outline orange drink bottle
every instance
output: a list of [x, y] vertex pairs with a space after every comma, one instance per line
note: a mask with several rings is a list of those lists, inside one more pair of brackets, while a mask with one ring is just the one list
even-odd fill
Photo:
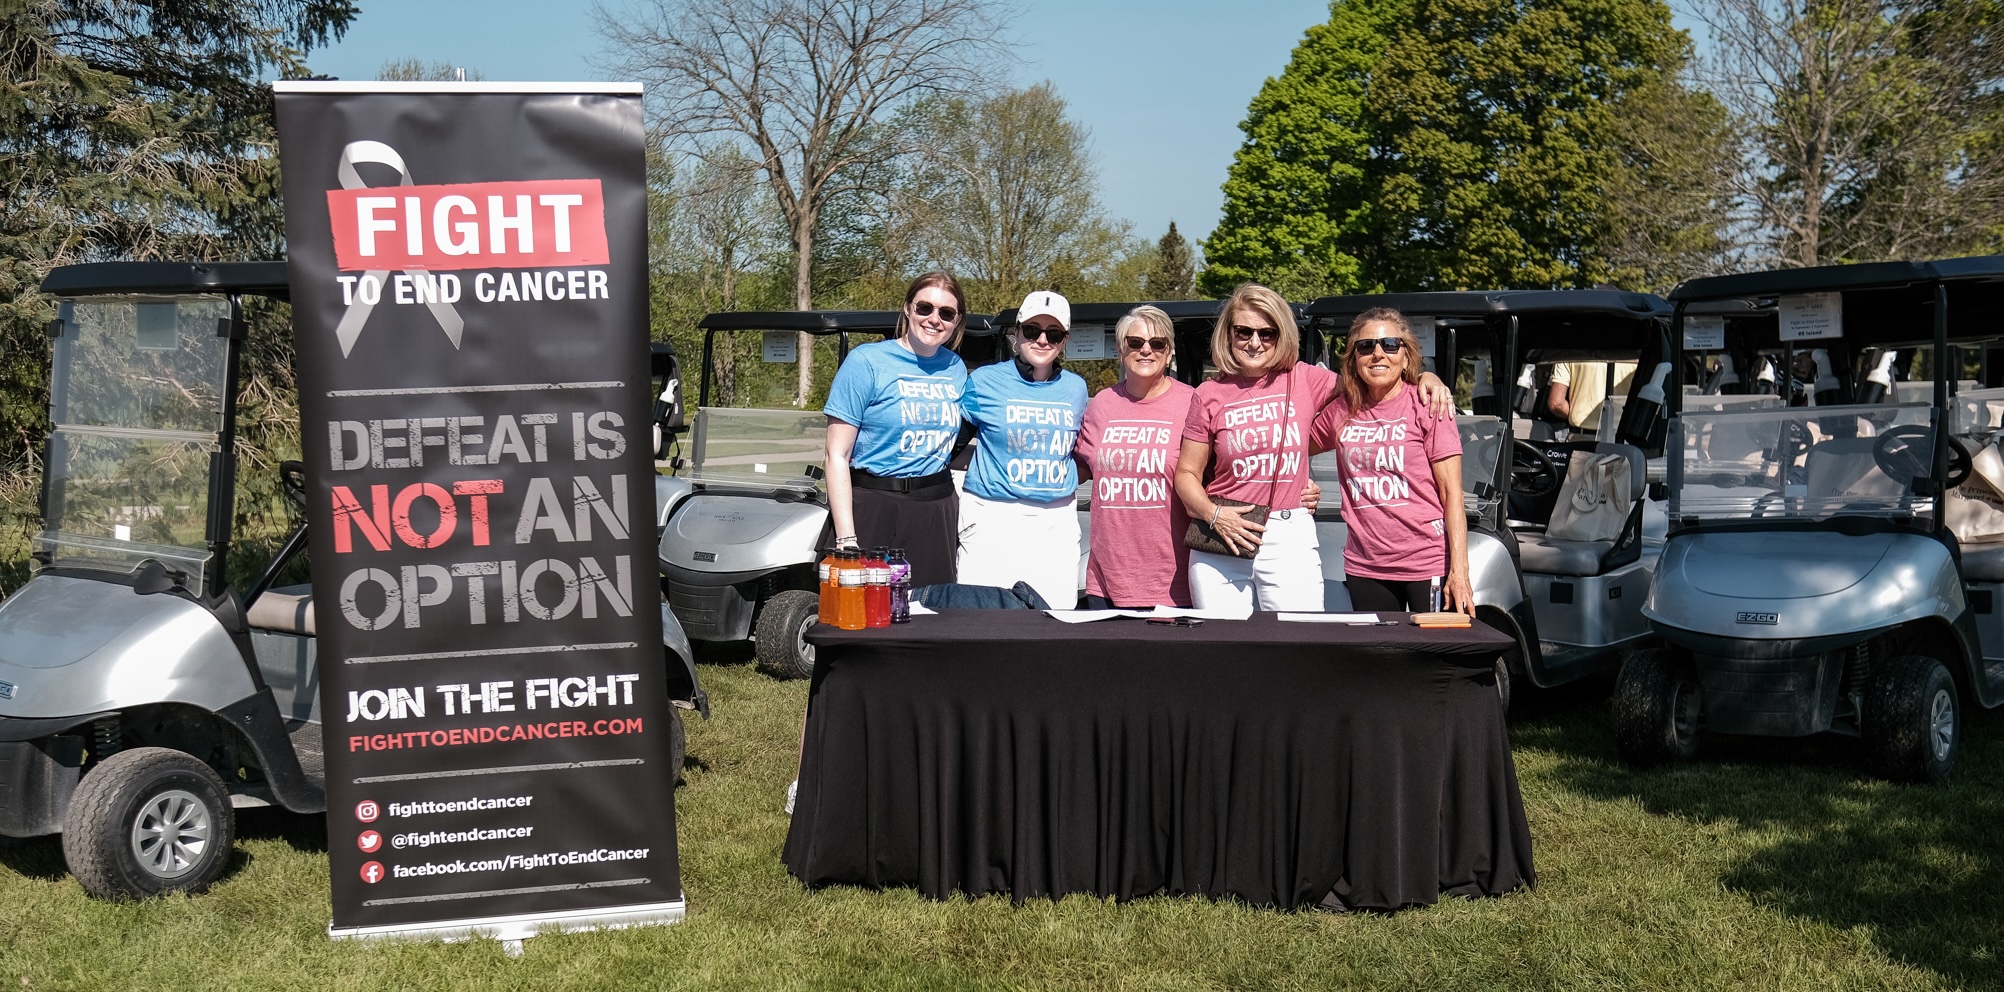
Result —
[[840, 629], [858, 630], [866, 628], [865, 586], [867, 579], [867, 570], [863, 565], [858, 551], [844, 551], [841, 566], [837, 571], [838, 582], [837, 605], [837, 625]]
[[866, 608], [866, 625], [871, 628], [888, 627], [891, 621], [890, 572], [886, 557], [887, 548], [877, 547], [870, 552], [866, 560], [867, 568], [867, 578], [865, 598]]
[[831, 549], [817, 565], [819, 594], [817, 619], [820, 623], [833, 626], [836, 620], [836, 593], [837, 587], [834, 580], [834, 569], [839, 561], [839, 553]]

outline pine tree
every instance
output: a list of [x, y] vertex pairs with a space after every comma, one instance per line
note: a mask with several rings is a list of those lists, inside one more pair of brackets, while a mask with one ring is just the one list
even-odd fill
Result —
[[1172, 219], [1167, 231], [1157, 244], [1154, 261], [1146, 277], [1146, 296], [1156, 300], [1184, 300], [1193, 298], [1195, 283], [1194, 259], [1190, 244], [1178, 231], [1176, 224]]

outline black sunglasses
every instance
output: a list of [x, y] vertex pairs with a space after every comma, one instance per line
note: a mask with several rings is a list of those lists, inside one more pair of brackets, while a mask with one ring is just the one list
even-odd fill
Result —
[[[921, 318], [932, 315], [935, 310], [934, 305], [927, 301], [917, 301], [912, 304], [913, 313]], [[960, 315], [960, 311], [952, 306], [939, 306], [937, 309], [940, 319], [948, 323], [954, 322]]]
[[1371, 339], [1355, 339], [1350, 342], [1351, 352], [1361, 355], [1368, 355], [1381, 348], [1386, 355], [1398, 354], [1403, 346], [1403, 341], [1396, 337], [1386, 337]]
[[1054, 345], [1063, 343], [1068, 337], [1069, 332], [1061, 328], [1047, 328], [1037, 325], [1026, 325], [1020, 325], [1019, 330], [1024, 341], [1032, 341], [1041, 338]]
[[1131, 336], [1126, 336], [1124, 340], [1126, 348], [1131, 351], [1141, 351], [1145, 349], [1156, 352], [1163, 352], [1167, 350], [1170, 343], [1167, 338], [1146, 338]]
[[1242, 325], [1233, 325], [1231, 330], [1235, 338], [1240, 341], [1250, 341], [1256, 333], [1262, 341], [1269, 342], [1276, 341], [1280, 333], [1279, 328], [1269, 327], [1253, 327]]

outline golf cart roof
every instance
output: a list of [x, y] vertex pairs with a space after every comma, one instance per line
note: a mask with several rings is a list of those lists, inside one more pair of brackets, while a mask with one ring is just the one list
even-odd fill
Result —
[[1609, 317], [1643, 321], [1669, 317], [1671, 310], [1667, 302], [1651, 294], [1614, 290], [1539, 290], [1451, 291], [1363, 294], [1323, 297], [1307, 305], [1308, 316], [1337, 322], [1374, 308], [1389, 307], [1411, 315], [1441, 317], [1485, 317], [1493, 315], [1562, 314]]
[[1777, 270], [1697, 278], [1680, 283], [1668, 296], [1672, 303], [1736, 299], [1751, 300], [1787, 294], [1817, 292], [1838, 292], [1895, 289], [1930, 282], [1937, 273], [1926, 263], [1904, 262], [1880, 262]]
[[40, 285], [43, 292], [60, 298], [105, 295], [152, 295], [247, 294], [285, 300], [289, 299], [288, 264], [282, 261], [210, 262], [161, 262], [117, 261], [64, 265], [51, 270]]
[[1949, 291], [1949, 337], [1960, 340], [2004, 336], [1997, 323], [1997, 314], [2004, 305], [2004, 256], [1993, 255], [1918, 262], [1882, 262], [1748, 273], [1690, 280], [1673, 290], [1669, 299], [1685, 306], [1686, 313], [1721, 313], [1734, 317], [1733, 307], [1745, 307], [1744, 317], [1765, 317], [1768, 323], [1752, 339], [1757, 346], [1779, 346], [1773, 326], [1775, 301], [1784, 295], [1823, 292], [1844, 293], [1844, 338], [1861, 345], [1922, 344], [1934, 337], [1929, 313], [1938, 281]]
[[[698, 322], [698, 329], [725, 331], [793, 331], [821, 335], [855, 332], [893, 333], [897, 325], [899, 311], [830, 311], [736, 311], [709, 313]], [[990, 317], [969, 313], [965, 319], [965, 333], [978, 335], [993, 333]]]
[[[1355, 294], [1320, 298], [1307, 306], [1308, 315], [1334, 336], [1346, 333], [1349, 320], [1370, 309], [1389, 307], [1413, 317], [1489, 322], [1498, 318], [1517, 316], [1521, 348], [1538, 350], [1539, 354], [1530, 360], [1553, 361], [1639, 352], [1657, 335], [1674, 311], [1665, 300], [1650, 294], [1608, 289], [1586, 290], [1504, 290]], [[1500, 324], [1491, 329], [1501, 333]]]

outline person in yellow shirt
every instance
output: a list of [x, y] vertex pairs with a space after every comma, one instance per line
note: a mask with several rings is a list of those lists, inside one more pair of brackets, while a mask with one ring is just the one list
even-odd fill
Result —
[[1613, 394], [1624, 397], [1628, 394], [1638, 362], [1588, 362], [1560, 363], [1553, 367], [1546, 407], [1553, 415], [1569, 424], [1576, 434], [1593, 435], [1600, 429], [1602, 409], [1609, 394], [1609, 370], [1614, 372]]

